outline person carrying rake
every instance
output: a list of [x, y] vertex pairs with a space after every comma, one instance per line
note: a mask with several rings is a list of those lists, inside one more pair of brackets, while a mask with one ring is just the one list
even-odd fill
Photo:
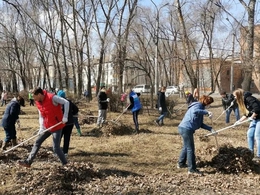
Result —
[[[21, 166], [25, 167], [30, 168], [33, 161], [35, 159], [36, 155], [40, 148], [42, 143], [50, 136], [52, 135], [53, 143], [53, 147], [54, 153], [56, 153], [60, 160], [63, 166], [67, 164], [67, 160], [63, 152], [60, 147], [60, 142], [62, 131], [61, 131], [65, 124], [68, 120], [69, 105], [69, 101], [54, 94], [48, 92], [39, 87], [33, 90], [33, 96], [37, 107], [39, 112], [39, 120], [40, 126], [39, 135], [35, 142], [31, 151], [27, 159], [25, 160], [19, 160], [18, 163]], [[55, 127], [46, 132], [45, 129], [48, 129], [53, 126]], [[62, 111], [61, 105], [64, 105], [64, 114]]]

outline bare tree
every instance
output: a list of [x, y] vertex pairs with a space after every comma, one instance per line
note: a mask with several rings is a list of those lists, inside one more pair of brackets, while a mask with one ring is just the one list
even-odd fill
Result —
[[[106, 1], [106, 2], [99, 0], [91, 0], [92, 5], [94, 13], [94, 20], [99, 39], [100, 42], [99, 53], [98, 72], [96, 86], [96, 95], [98, 93], [101, 81], [102, 72], [104, 59], [105, 55], [105, 51], [107, 42], [107, 38], [110, 28], [111, 23], [113, 23], [113, 16], [111, 16], [113, 10], [117, 2], [114, 0]], [[105, 19], [105, 21], [101, 20], [99, 20], [100, 13], [98, 8], [101, 8], [102, 11], [101, 11]]]
[[187, 32], [185, 21], [183, 16], [182, 7], [179, 0], [176, 0], [175, 3], [179, 19], [179, 21], [181, 29], [181, 33], [182, 37], [181, 38], [183, 45], [184, 58], [185, 60], [183, 61], [186, 72], [189, 77], [193, 88], [194, 88], [198, 87], [197, 78], [195, 73], [192, 67], [191, 58], [191, 48], [188, 35], [188, 30]]
[[246, 38], [245, 40], [246, 44], [244, 44], [243, 53], [242, 60], [243, 58], [244, 66], [244, 70], [243, 68], [244, 73], [242, 85], [243, 90], [250, 90], [252, 79], [252, 75], [254, 63], [253, 61], [254, 57], [253, 52], [254, 54], [254, 34], [255, 16], [255, 12], [256, 0], [249, 0], [248, 4], [243, 0], [238, 0], [245, 9], [247, 13], [248, 17], [248, 26], [244, 27], [233, 15], [229, 13], [221, 3], [222, 2], [218, 1], [214, 4], [217, 6], [221, 9], [223, 10], [230, 16], [239, 24], [241, 24], [242, 28], [240, 29], [245, 33], [243, 33]]

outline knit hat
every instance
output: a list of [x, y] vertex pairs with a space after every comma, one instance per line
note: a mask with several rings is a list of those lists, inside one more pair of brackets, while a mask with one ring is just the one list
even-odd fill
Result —
[[59, 90], [57, 94], [59, 97], [66, 98], [66, 95], [64, 91], [63, 90]]

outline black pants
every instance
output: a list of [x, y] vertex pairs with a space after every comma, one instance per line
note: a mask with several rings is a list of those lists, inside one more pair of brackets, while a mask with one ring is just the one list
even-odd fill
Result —
[[30, 99], [30, 106], [34, 106], [34, 99]]
[[140, 110], [136, 110], [138, 111], [135, 111], [131, 114], [133, 114], [133, 119], [135, 126], [135, 130], [138, 131], [139, 129], [138, 116]]
[[74, 124], [69, 124], [71, 125], [67, 125], [62, 129], [63, 145], [63, 152], [64, 154], [68, 154], [68, 151], [70, 143], [70, 139], [73, 127]]

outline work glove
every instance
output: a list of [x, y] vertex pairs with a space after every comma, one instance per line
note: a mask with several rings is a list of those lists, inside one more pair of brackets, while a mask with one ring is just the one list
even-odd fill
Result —
[[41, 133], [45, 130], [40, 128], [38, 132], [38, 134], [43, 134]]
[[240, 121], [236, 121], [234, 124], [234, 126], [238, 126], [242, 123]]
[[234, 101], [232, 101], [230, 105], [230, 107], [234, 105]]
[[109, 102], [110, 100], [110, 98], [106, 98], [108, 99], [105, 101]]
[[210, 113], [208, 110], [208, 116], [211, 120], [213, 116], [212, 112], [211, 111]]
[[211, 132], [214, 136], [215, 135], [219, 133], [217, 132], [216, 131], [212, 129]]
[[254, 120], [252, 117], [250, 117], [246, 120], [248, 120], [248, 122], [250, 122]]
[[159, 111], [161, 112], [162, 111], [162, 107], [159, 107]]
[[68, 122], [68, 118], [64, 117], [62, 119], [62, 123], [64, 124]]

